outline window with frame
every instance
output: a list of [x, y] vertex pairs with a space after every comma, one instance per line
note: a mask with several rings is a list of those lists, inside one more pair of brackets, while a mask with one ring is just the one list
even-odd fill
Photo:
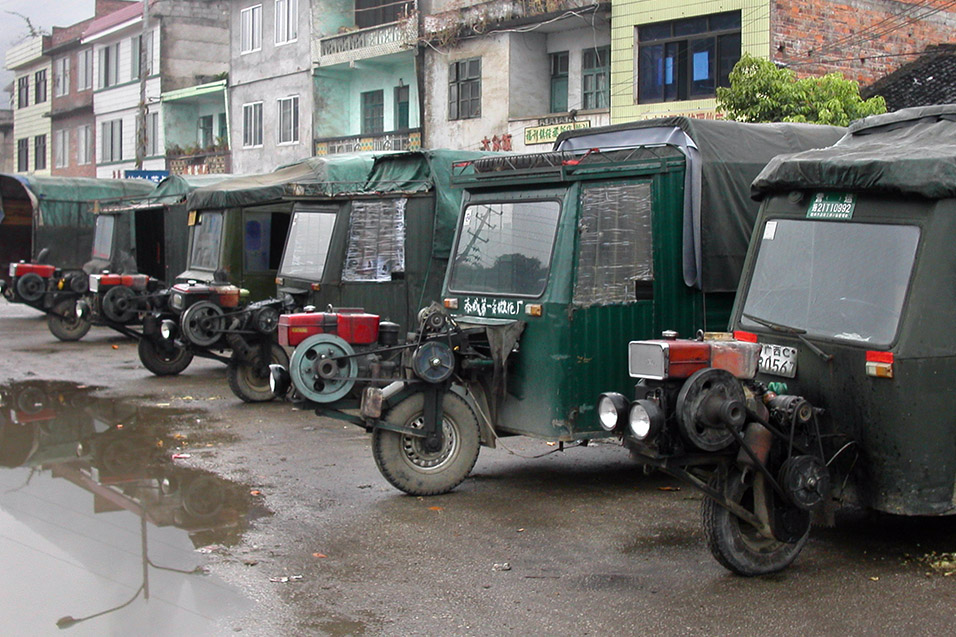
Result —
[[70, 57], [64, 56], [54, 61], [53, 68], [54, 97], [60, 97], [69, 94], [70, 90]]
[[299, 139], [299, 111], [298, 107], [299, 99], [297, 95], [284, 98], [279, 98], [277, 101], [278, 115], [277, 119], [278, 123], [277, 130], [277, 143], [282, 144], [298, 143]]
[[568, 112], [569, 56], [569, 52], [564, 51], [549, 54], [550, 68], [550, 108], [549, 112], [556, 113]]
[[34, 166], [35, 170], [44, 170], [47, 166], [47, 159], [46, 155], [47, 143], [46, 134], [40, 135], [34, 137]]
[[17, 90], [18, 108], [24, 108], [29, 106], [29, 75], [21, 76], [17, 81]]
[[280, 266], [278, 272], [279, 276], [298, 277], [317, 282], [322, 281], [325, 267], [338, 210], [338, 206], [319, 206], [312, 204], [296, 203], [295, 211], [292, 218]]
[[372, 134], [384, 132], [384, 90], [375, 90], [361, 93], [361, 111], [362, 117], [361, 134]]
[[[144, 53], [143, 40], [143, 34], [132, 36], [130, 40], [131, 54], [131, 71], [130, 76], [133, 81], [140, 78], [141, 57]], [[145, 55], [143, 59], [145, 62], [145, 73], [146, 77], [152, 74], [153, 52], [153, 45], [154, 39], [153, 32], [151, 31], [145, 35]]]
[[262, 102], [256, 102], [243, 105], [243, 147], [253, 147], [262, 146], [263, 139], [262, 134]]
[[101, 146], [100, 159], [104, 162], [117, 162], [123, 160], [122, 135], [122, 119], [115, 119], [101, 123]]
[[201, 148], [206, 148], [211, 146], [214, 144], [213, 133], [213, 115], [205, 115], [198, 118], [198, 143]]
[[17, 141], [17, 172], [25, 172], [29, 170], [29, 138], [22, 138]]
[[76, 130], [77, 134], [76, 140], [77, 148], [77, 165], [87, 165], [92, 163], [93, 148], [92, 137], [92, 128], [89, 124], [78, 126]]
[[297, 26], [298, 4], [297, 0], [276, 0], [275, 5], [275, 42], [277, 45], [292, 42], [297, 39]]
[[391, 23], [408, 17], [414, 9], [412, 2], [405, 2], [393, 0], [355, 0], [355, 25], [360, 28], [366, 28]]
[[409, 125], [409, 97], [410, 91], [408, 85], [401, 85], [394, 88], [395, 101], [393, 117], [394, 122], [393, 129], [398, 130], [408, 129]]
[[229, 143], [228, 126], [228, 122], [225, 111], [218, 114], [218, 133], [215, 142], [218, 145], [223, 145], [228, 148]]
[[574, 303], [582, 306], [625, 303], [652, 297], [654, 275], [653, 260], [651, 182], [645, 181], [637, 183], [623, 183], [584, 187], [581, 194], [577, 267], [574, 289]]
[[601, 109], [609, 107], [609, 100], [610, 46], [584, 49], [582, 53], [582, 109]]
[[[158, 113], [147, 113], [146, 118], [146, 124], [145, 128], [146, 134], [145, 157], [155, 156], [159, 154], [159, 140]], [[136, 120], [137, 126], [137, 136], [138, 134], [141, 119], [138, 115]]]
[[35, 72], [35, 104], [39, 104], [45, 102], [47, 99], [47, 73], [46, 68]]
[[61, 129], [53, 132], [53, 164], [54, 168], [64, 168], [68, 166], [69, 160], [69, 131], [66, 129]]
[[93, 84], [93, 49], [89, 48], [77, 53], [77, 90], [79, 91], [91, 89]]
[[638, 103], [649, 103], [709, 98], [716, 96], [716, 88], [729, 86], [728, 75], [741, 56], [741, 15], [739, 11], [637, 26]]
[[241, 40], [240, 53], [248, 53], [261, 50], [262, 14], [262, 5], [260, 4], [242, 10], [240, 14], [241, 18]]
[[472, 58], [451, 63], [449, 67], [449, 119], [453, 120], [462, 119], [477, 118], [481, 116], [481, 58]]
[[119, 55], [120, 43], [106, 46], [99, 50], [99, 87], [102, 88], [113, 86], [119, 83]]

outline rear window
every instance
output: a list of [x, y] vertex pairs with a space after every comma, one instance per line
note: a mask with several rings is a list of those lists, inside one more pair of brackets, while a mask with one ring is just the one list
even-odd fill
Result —
[[107, 260], [111, 259], [111, 253], [115, 220], [114, 215], [97, 215], [95, 226], [94, 240], [92, 252], [93, 258]]

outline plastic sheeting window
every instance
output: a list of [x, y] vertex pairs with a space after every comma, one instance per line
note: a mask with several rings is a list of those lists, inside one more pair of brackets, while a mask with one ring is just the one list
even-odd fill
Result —
[[216, 212], [204, 212], [199, 215], [196, 226], [192, 226], [193, 238], [189, 261], [189, 267], [207, 270], [215, 270], [218, 266], [220, 242], [222, 231], [222, 213]]
[[393, 274], [405, 272], [405, 214], [407, 198], [368, 201], [353, 201], [350, 216], [349, 240], [342, 280], [346, 282], [380, 282], [393, 280]]
[[98, 259], [109, 260], [111, 256], [111, 251], [115, 218], [111, 215], [100, 215], [96, 217], [94, 239], [92, 253], [93, 258]]
[[330, 208], [312, 211], [296, 211], [292, 219], [285, 250], [279, 271], [280, 276], [301, 278], [313, 282], [321, 282], [323, 275], [336, 218], [336, 208]]
[[651, 182], [642, 182], [588, 187], [582, 190], [579, 226], [579, 252], [574, 294], [574, 302], [579, 305], [599, 305], [632, 302], [638, 299], [637, 289], [640, 283], [653, 281], [653, 248], [651, 222]]
[[463, 214], [460, 233], [449, 280], [449, 289], [454, 292], [529, 296], [536, 297], [543, 293], [547, 283], [553, 245], [560, 212], [560, 202], [552, 201], [526, 201], [468, 205]]

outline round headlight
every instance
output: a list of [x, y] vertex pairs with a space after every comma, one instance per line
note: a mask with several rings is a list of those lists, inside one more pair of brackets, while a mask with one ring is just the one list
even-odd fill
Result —
[[597, 410], [600, 426], [607, 431], [613, 431], [622, 420], [627, 408], [627, 400], [623, 395], [613, 392], [608, 392], [600, 395], [597, 404]]
[[167, 319], [162, 321], [160, 328], [160, 335], [164, 340], [168, 340], [172, 339], [175, 334], [176, 328], [176, 322]]
[[631, 405], [628, 417], [628, 426], [633, 437], [640, 441], [644, 441], [657, 435], [661, 429], [663, 418], [660, 408], [654, 402], [646, 400], [637, 400]]

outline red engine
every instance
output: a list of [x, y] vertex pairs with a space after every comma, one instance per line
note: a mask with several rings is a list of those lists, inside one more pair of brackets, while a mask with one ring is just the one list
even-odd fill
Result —
[[27, 263], [11, 263], [9, 269], [9, 276], [14, 277], [20, 277], [32, 273], [36, 274], [44, 278], [48, 278], [54, 275], [55, 269], [56, 268], [52, 265]]
[[378, 342], [379, 334], [380, 316], [366, 313], [358, 309], [340, 309], [334, 312], [310, 312], [282, 315], [279, 319], [278, 334], [280, 346], [295, 347], [307, 338], [315, 334], [334, 334], [352, 345], [366, 345]]

